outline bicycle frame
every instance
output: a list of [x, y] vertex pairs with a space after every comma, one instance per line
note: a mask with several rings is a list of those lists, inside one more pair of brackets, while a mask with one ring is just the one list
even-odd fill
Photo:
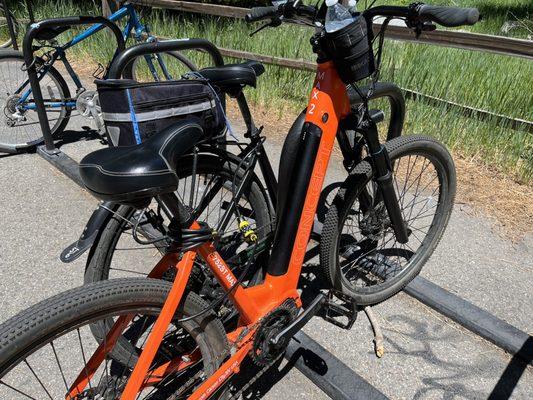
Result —
[[[40, 76], [42, 77], [46, 75], [54, 63], [58, 60], [62, 61], [66, 69], [79, 91], [83, 86], [79, 78], [66, 58], [66, 51], [105, 28], [103, 24], [96, 24], [84, 31], [65, 44], [56, 48], [51, 57], [51, 62], [45, 65]], [[144, 33], [148, 34], [147, 41], [149, 42], [156, 39], [149, 34], [149, 30], [147, 26], [142, 24], [132, 4], [125, 4], [124, 6], [111, 15], [108, 19], [114, 23], [126, 17], [128, 18], [127, 22], [122, 32], [125, 41], [132, 35], [136, 41], [140, 41]], [[32, 92], [31, 89], [27, 89], [22, 95], [18, 102], [20, 109], [24, 111], [37, 109], [35, 103], [26, 103]], [[69, 99], [69, 101], [45, 101], [44, 103], [47, 108], [59, 108], [64, 107], [75, 108], [76, 102]], [[161, 57], [154, 55], [167, 79], [171, 79], [168, 70]], [[158, 79], [158, 75], [151, 57], [145, 55], [151, 74]], [[29, 79], [17, 90], [17, 94], [21, 92], [29, 83]]]
[[[149, 368], [180, 302], [196, 257], [200, 256], [205, 261], [224, 290], [231, 291], [229, 297], [240, 314], [239, 327], [228, 335], [228, 340], [236, 347], [231, 357], [193, 393], [190, 399], [205, 399], [217, 391], [231, 376], [239, 371], [240, 365], [254, 345], [251, 340], [257, 328], [257, 324], [263, 317], [288, 299], [293, 299], [299, 308], [301, 303], [297, 287], [320, 195], [339, 125], [339, 121], [350, 113], [350, 104], [345, 85], [340, 79], [332, 62], [319, 63], [307, 110], [306, 121], [302, 134], [302, 143], [310, 159], [308, 164], [302, 163], [293, 174], [294, 179], [304, 179], [295, 188], [295, 198], [301, 198], [299, 203], [287, 201], [283, 215], [291, 219], [284, 221], [283, 230], [278, 229], [266, 278], [262, 284], [246, 288], [237, 284], [238, 280], [210, 241], [191, 251], [186, 252], [178, 263], [176, 254], [167, 254], [148, 276], [153, 277], [159, 276], [169, 266], [175, 266], [177, 273], [172, 288], [135, 367], [122, 394], [122, 399], [134, 399], [142, 388], [158, 383], [166, 374], [178, 372], [199, 361], [199, 352], [195, 351], [184, 358], [173, 360], [148, 374]], [[129, 321], [128, 316], [123, 316], [117, 320], [105, 339], [93, 355], [70, 389], [66, 399], [73, 399], [81, 393], [112, 347]], [[282, 246], [290, 246], [285, 264], [279, 265], [274, 252], [280, 251]], [[294, 224], [297, 229], [290, 238], [278, 233], [288, 231], [289, 224]], [[162, 200], [171, 210], [175, 201], [171, 196], [169, 201]], [[200, 229], [198, 222], [193, 222], [190, 229]]]

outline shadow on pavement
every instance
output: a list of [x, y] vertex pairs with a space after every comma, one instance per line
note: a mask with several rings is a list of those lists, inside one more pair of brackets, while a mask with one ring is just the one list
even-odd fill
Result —
[[[514, 355], [504, 371], [496, 385], [488, 398], [490, 400], [496, 400], [509, 399], [512, 393], [522, 376], [528, 365], [532, 363], [533, 359], [531, 355], [533, 352], [533, 337], [530, 336], [519, 351], [519, 354]], [[528, 356], [527, 357], [519, 356], [520, 353]], [[529, 361], [524, 361], [524, 358]]]
[[0, 160], [6, 158], [13, 157], [19, 155], [18, 153], [14, 154], [0, 154]]
[[83, 127], [82, 130], [68, 130], [63, 132], [57, 136], [56, 141], [56, 147], [59, 148], [64, 145], [81, 141], [99, 140], [102, 144], [107, 145], [107, 141], [96, 131], [88, 127]]
[[[528, 366], [533, 360], [533, 337], [530, 336], [517, 355], [513, 356], [491, 393], [472, 389], [463, 383], [467, 379], [478, 379], [483, 372], [491, 369], [492, 360], [487, 359], [477, 362], [475, 370], [470, 363], [452, 362], [445, 360], [435, 352], [432, 343], [454, 342], [456, 338], [453, 334], [441, 334], [427, 323], [416, 320], [402, 313], [389, 317], [388, 322], [395, 322], [395, 325], [403, 325], [403, 328], [391, 330], [384, 327], [386, 344], [388, 354], [396, 353], [404, 357], [411, 357], [415, 359], [424, 360], [425, 364], [433, 365], [450, 373], [443, 376], [424, 377], [421, 382], [424, 386], [416, 392], [412, 399], [420, 399], [435, 396], [442, 396], [446, 399], [453, 398], [458, 395], [462, 398], [475, 400], [488, 397], [489, 400], [502, 400], [509, 399]], [[300, 283], [300, 289], [304, 289], [302, 295], [302, 300], [304, 307], [322, 290], [328, 287], [319, 270], [319, 265], [308, 264], [304, 267]], [[313, 259], [318, 253], [318, 245], [307, 252], [306, 261]], [[398, 333], [410, 342], [415, 341], [417, 350], [412, 350], [413, 346], [398, 338]]]
[[[283, 379], [294, 366], [295, 359], [283, 365], [283, 358], [281, 358], [261, 375], [250, 387], [244, 390], [242, 398], [248, 400], [255, 400], [263, 398], [277, 382]], [[261, 371], [261, 368], [257, 366], [250, 360], [246, 360], [244, 364], [242, 365], [240, 374], [236, 376], [232, 382], [232, 392], [235, 393], [240, 390]]]
[[[243, 399], [250, 400], [257, 400], [263, 398], [272, 388], [277, 383], [285, 377], [295, 365], [297, 361], [301, 358], [309, 369], [320, 375], [325, 375], [328, 370], [328, 366], [322, 358], [317, 354], [306, 349], [299, 349], [285, 362], [283, 357], [261, 374], [261, 376], [243, 392]], [[232, 382], [233, 387], [232, 392], [234, 393], [243, 387], [261, 371], [261, 368], [257, 366], [251, 361], [247, 360], [245, 365], [241, 366], [241, 372]]]
[[[517, 385], [528, 364], [515, 355], [507, 366], [490, 395], [486, 392], [473, 389], [463, 382], [483, 378], [487, 371], [491, 371], [492, 359], [478, 360], [474, 369], [471, 363], [451, 362], [446, 360], [440, 355], [435, 352], [433, 343], [454, 343], [456, 339], [454, 334], [440, 334], [438, 330], [433, 329], [429, 324], [411, 318], [407, 315], [399, 314], [389, 317], [388, 321], [404, 327], [393, 329], [384, 329], [386, 344], [389, 355], [395, 353], [403, 357], [413, 358], [416, 363], [417, 359], [425, 364], [433, 365], [450, 373], [440, 376], [422, 377], [421, 382], [424, 386], [415, 393], [412, 399], [420, 399], [437, 396], [445, 399], [458, 397], [473, 400], [485, 398], [492, 400], [500, 400], [509, 399], [513, 391]], [[406, 342], [398, 338], [398, 334], [410, 339]], [[529, 346], [533, 345], [533, 342], [530, 337]], [[464, 354], [467, 359], [470, 354]], [[412, 351], [413, 346], [417, 349]], [[412, 345], [416, 341], [416, 346]], [[524, 347], [528, 346], [527, 342]]]

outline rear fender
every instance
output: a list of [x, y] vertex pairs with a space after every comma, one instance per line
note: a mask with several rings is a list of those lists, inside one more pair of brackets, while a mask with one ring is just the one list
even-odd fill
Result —
[[119, 204], [107, 201], [101, 203], [91, 216], [84, 229], [79, 239], [64, 249], [60, 256], [60, 260], [64, 263], [69, 263], [77, 259], [90, 248], [91, 248], [95, 241], [98, 237], [102, 230], [106, 225], [108, 221], [119, 208]]

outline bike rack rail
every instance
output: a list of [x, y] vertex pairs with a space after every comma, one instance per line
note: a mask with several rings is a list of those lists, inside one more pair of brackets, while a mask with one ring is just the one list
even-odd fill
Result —
[[132, 60], [140, 56], [174, 51], [191, 50], [199, 50], [208, 53], [214, 61], [214, 65], [218, 67], [224, 65], [224, 60], [218, 48], [212, 43], [204, 39], [196, 39], [178, 39], [164, 40], [153, 42], [139, 44], [131, 47], [120, 53], [113, 61], [110, 67], [108, 77], [110, 79], [118, 79], [123, 77], [126, 67]]

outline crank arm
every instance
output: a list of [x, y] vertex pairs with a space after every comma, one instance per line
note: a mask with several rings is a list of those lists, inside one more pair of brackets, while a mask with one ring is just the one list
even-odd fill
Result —
[[303, 326], [309, 322], [311, 318], [317, 314], [322, 308], [326, 302], [326, 296], [321, 292], [304, 311], [298, 315], [298, 317], [288, 326], [270, 340], [270, 344], [275, 347], [281, 347], [285, 346], [294, 335], [303, 328]]

